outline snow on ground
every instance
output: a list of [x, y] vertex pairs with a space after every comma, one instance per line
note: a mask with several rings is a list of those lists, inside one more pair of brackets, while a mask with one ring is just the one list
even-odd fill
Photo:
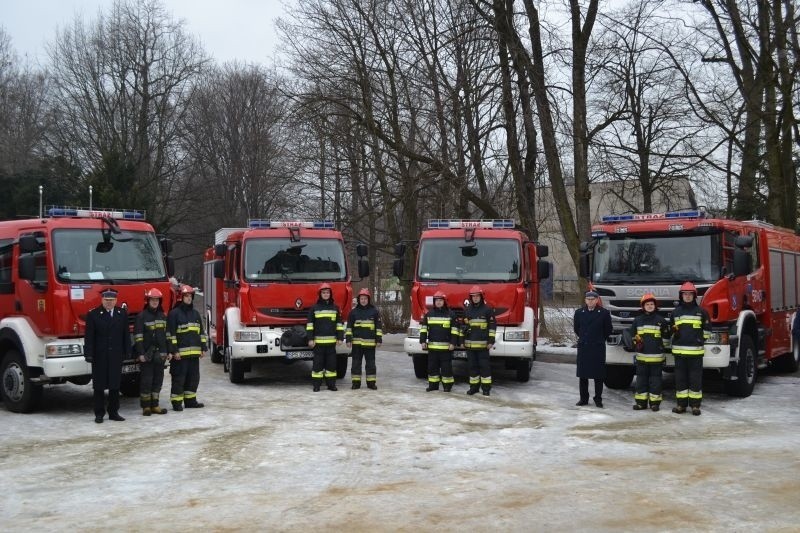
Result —
[[[311, 393], [310, 362], [260, 364], [243, 385], [232, 385], [220, 366], [203, 359], [199, 398], [207, 408], [142, 418], [136, 399], [123, 398], [122, 413], [128, 421], [93, 423], [90, 386], [58, 386], [47, 389], [41, 413], [17, 415], [0, 408], [0, 468], [4, 474], [0, 513], [4, 530], [264, 530], [431, 531], [435, 530], [562, 531], [797, 531], [800, 460], [798, 456], [798, 374], [769, 373], [760, 379], [753, 396], [744, 400], [725, 397], [718, 382], [708, 381], [702, 417], [669, 413], [674, 398], [668, 373], [665, 409], [658, 413], [631, 411], [632, 391], [606, 391], [606, 408], [578, 407], [573, 350], [544, 348], [529, 383], [514, 382], [514, 372], [495, 367], [492, 397], [466, 397], [465, 363], [456, 363], [457, 381], [454, 393], [425, 392], [425, 382], [414, 378], [410, 359], [402, 352], [402, 335], [390, 335], [378, 356], [379, 390], [349, 390], [349, 373], [337, 392]], [[168, 396], [169, 376], [162, 392]]]

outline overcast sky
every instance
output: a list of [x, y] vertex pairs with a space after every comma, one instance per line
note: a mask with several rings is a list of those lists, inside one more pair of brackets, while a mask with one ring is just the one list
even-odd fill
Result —
[[[206, 50], [220, 63], [236, 59], [243, 61], [268, 63], [269, 58], [276, 52], [277, 40], [274, 23], [275, 19], [283, 15], [282, 0], [165, 0], [166, 7], [178, 19], [184, 19], [189, 32], [200, 38]], [[45, 44], [54, 38], [57, 27], [62, 27], [71, 22], [77, 14], [88, 20], [95, 17], [101, 7], [105, 8], [111, 5], [111, 0], [0, 0], [0, 24], [10, 36], [12, 46], [22, 59], [26, 54], [32, 62], [47, 63]]]

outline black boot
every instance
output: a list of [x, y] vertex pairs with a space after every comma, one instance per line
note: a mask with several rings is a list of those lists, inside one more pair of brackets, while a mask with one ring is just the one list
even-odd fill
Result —
[[426, 390], [427, 392], [439, 390], [439, 383], [437, 382], [429, 382], [427, 387]]
[[692, 415], [697, 416], [701, 415], [701, 411], [700, 406], [692, 406], [691, 409]]
[[451, 392], [453, 385], [453, 383], [443, 383], [443, 391], [446, 392]]
[[633, 410], [645, 410], [647, 407], [647, 403], [646, 401], [636, 400], [636, 402], [633, 407]]
[[595, 397], [594, 400], [595, 405], [599, 408], [603, 408], [604, 407], [603, 405], [602, 398], [599, 397]]
[[482, 394], [485, 396], [490, 396], [491, 385], [482, 385], [481, 390], [482, 388]]
[[574, 405], [579, 406], [583, 406], [588, 405], [588, 399], [579, 399], [579, 401]]
[[313, 383], [313, 392], [319, 392], [321, 387], [321, 380], [315, 380]]
[[204, 407], [204, 403], [198, 402], [195, 397], [190, 399], [185, 399], [184, 404], [186, 408], [202, 408]]
[[377, 389], [376, 381], [367, 381], [367, 385], [368, 389], [374, 390], [378, 390]]
[[650, 409], [655, 412], [658, 412], [660, 409], [660, 402], [650, 402]]
[[183, 406], [181, 401], [172, 401], [173, 410], [176, 411], [183, 411]]
[[682, 414], [686, 412], [686, 406], [680, 405], [677, 406], [672, 409], [672, 411], [673, 413]]
[[351, 389], [355, 390], [361, 388], [361, 384], [360, 380], [353, 380], [352, 383]]
[[473, 395], [477, 393], [478, 393], [480, 386], [479, 384], [470, 384], [469, 390], [468, 390], [466, 394], [469, 395]]
[[336, 391], [339, 389], [336, 387], [336, 383], [335, 379], [330, 378], [326, 380], [326, 382], [328, 390], [332, 391]]

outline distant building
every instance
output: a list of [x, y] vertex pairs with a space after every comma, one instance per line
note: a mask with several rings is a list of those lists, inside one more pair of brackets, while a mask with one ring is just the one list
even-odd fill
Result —
[[[552, 290], [553, 297], [557, 300], [576, 293], [578, 288], [578, 276], [564, 240], [550, 187], [537, 188], [536, 207], [536, 217], [538, 222], [539, 236], [538, 242], [549, 246], [550, 255], [548, 259], [553, 263]], [[637, 183], [626, 181], [613, 182], [601, 182], [590, 184], [590, 198], [591, 220], [593, 224], [599, 221], [602, 215], [642, 212], [644, 202]], [[660, 190], [654, 193], [652, 200], [653, 212], [661, 212], [697, 208], [695, 196], [688, 178], [675, 178], [669, 185], [669, 189]], [[567, 190], [568, 198], [574, 214], [574, 186], [568, 185]]]

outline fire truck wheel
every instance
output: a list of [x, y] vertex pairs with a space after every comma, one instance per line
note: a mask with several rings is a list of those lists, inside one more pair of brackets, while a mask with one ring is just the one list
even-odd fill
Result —
[[775, 360], [776, 368], [781, 371], [792, 373], [797, 372], [800, 367], [800, 344], [796, 343], [795, 342], [791, 352], [784, 355]]
[[516, 378], [518, 382], [525, 383], [529, 381], [532, 367], [533, 359], [520, 359], [516, 364]]
[[20, 413], [26, 413], [34, 411], [39, 407], [42, 396], [42, 387], [30, 381], [30, 372], [21, 354], [16, 350], [9, 350], [2, 362], [2, 400], [9, 411]]
[[244, 382], [244, 361], [231, 359], [229, 361], [229, 378], [231, 383], [238, 384]]
[[604, 381], [606, 386], [611, 389], [626, 389], [630, 387], [636, 369], [631, 365], [606, 365], [606, 377]]
[[756, 351], [754, 343], [749, 335], [742, 335], [739, 348], [739, 361], [736, 372], [737, 380], [728, 380], [724, 381], [724, 385], [725, 391], [728, 395], [736, 397], [748, 397], [752, 394], [755, 384], [757, 375], [756, 358]]
[[216, 364], [222, 364], [224, 359], [221, 347], [217, 346], [212, 342], [210, 345], [210, 353], [211, 361]]
[[140, 373], [129, 375], [123, 375], [120, 384], [120, 392], [126, 397], [139, 397], [140, 393]]
[[337, 355], [337, 379], [344, 379], [347, 372], [349, 359], [347, 355]]
[[427, 354], [416, 354], [412, 356], [415, 375], [418, 379], [427, 379], [428, 373], [428, 358]]

